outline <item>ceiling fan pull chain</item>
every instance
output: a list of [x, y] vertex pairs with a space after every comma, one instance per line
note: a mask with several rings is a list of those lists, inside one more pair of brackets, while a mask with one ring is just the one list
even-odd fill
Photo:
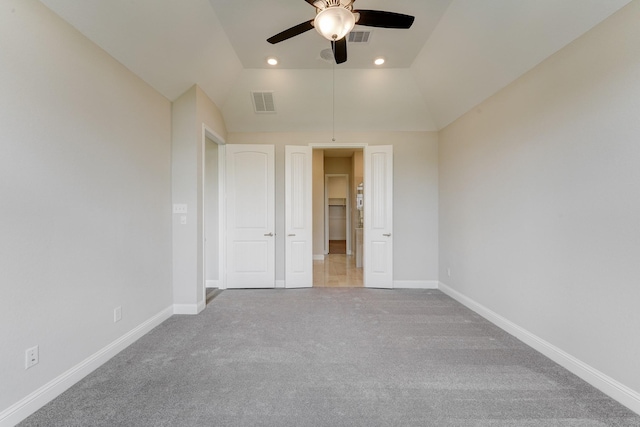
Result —
[[335, 59], [332, 65], [332, 121], [333, 125], [332, 128], [332, 142], [335, 142]]

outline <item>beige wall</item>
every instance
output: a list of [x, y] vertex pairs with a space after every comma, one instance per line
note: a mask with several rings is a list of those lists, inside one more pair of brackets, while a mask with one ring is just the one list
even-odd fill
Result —
[[331, 177], [328, 177], [326, 185], [327, 196], [329, 199], [336, 198], [345, 199], [346, 202], [347, 194], [347, 184], [348, 186], [347, 176], [335, 176]]
[[352, 159], [349, 157], [325, 157], [325, 165], [324, 170], [325, 174], [345, 174], [352, 175]]
[[355, 151], [352, 160], [352, 164], [353, 176], [351, 189], [352, 193], [351, 201], [352, 205], [351, 212], [352, 235], [351, 239], [353, 252], [355, 253], [356, 249], [356, 231], [355, 231], [359, 224], [360, 212], [357, 208], [356, 202], [357, 188], [359, 184], [363, 182], [363, 151]]
[[[394, 279], [398, 281], [438, 281], [438, 275], [438, 161], [437, 134], [433, 132], [359, 132], [339, 134], [338, 139], [344, 144], [365, 143], [372, 145], [394, 145]], [[331, 141], [331, 133], [229, 133], [227, 142], [233, 144], [271, 144], [275, 146], [276, 162], [276, 280], [284, 280], [284, 174], [284, 145], [307, 145], [311, 143], [326, 143]], [[314, 255], [317, 241], [314, 235]]]
[[203, 125], [223, 140], [226, 130], [222, 117], [217, 107], [198, 86], [194, 85], [172, 104], [172, 199], [174, 204], [184, 204], [188, 205], [187, 224], [180, 224], [181, 214], [173, 214], [173, 293], [177, 311], [192, 314], [204, 308], [204, 272], [205, 266], [203, 253], [205, 224], [203, 190], [205, 155], [205, 137]]
[[325, 252], [324, 219], [325, 214], [324, 203], [325, 205], [324, 188], [324, 150], [313, 150], [313, 208], [313, 254], [315, 259], [323, 259]]
[[640, 393], [640, 340], [636, 339], [640, 330], [640, 190], [640, 53], [640, 1], [635, 1], [443, 130], [440, 135], [440, 281], [591, 367]]
[[[4, 418], [5, 410], [16, 403], [21, 415], [86, 372], [86, 366], [96, 367], [101, 359], [79, 366], [85, 359], [113, 345], [152, 318], [171, 314], [171, 174], [171, 105], [169, 101], [37, 1], [3, 0], [0, 15], [0, 234], [0, 338], [0, 424], [13, 425], [17, 420]], [[24, 350], [37, 344], [40, 350], [40, 364], [25, 371]], [[114, 324], [114, 307], [122, 307], [122, 319]], [[21, 400], [47, 386], [48, 393], [32, 395], [30, 399]], [[73, 367], [78, 368], [71, 376], [67, 371]]]
[[[352, 157], [325, 157], [325, 174], [341, 174], [348, 175], [348, 179], [345, 177], [329, 177], [327, 188], [329, 198], [342, 198], [347, 199], [347, 188], [351, 191], [350, 187], [353, 178], [352, 165]], [[344, 208], [329, 207], [328, 236], [330, 240], [341, 240], [346, 239], [348, 230], [347, 228], [346, 213], [346, 204]], [[346, 249], [349, 254], [351, 250], [351, 241], [349, 239]], [[344, 220], [337, 219], [336, 215], [341, 218], [344, 214]], [[348, 197], [351, 198], [351, 193]]]

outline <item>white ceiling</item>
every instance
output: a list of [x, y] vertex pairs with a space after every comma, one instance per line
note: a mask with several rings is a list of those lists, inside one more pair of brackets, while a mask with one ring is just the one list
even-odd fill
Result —
[[[286, 29], [314, 18], [316, 9], [303, 0], [234, 0], [209, 0], [244, 68], [269, 68], [265, 61], [267, 56], [276, 56], [279, 60], [279, 69], [314, 69], [319, 68], [330, 69], [332, 64], [320, 59], [320, 52], [331, 47], [329, 42], [313, 29], [305, 33], [275, 45], [269, 44], [266, 39]], [[416, 24], [408, 30], [390, 29], [356, 26], [354, 30], [371, 30], [371, 40], [366, 44], [353, 44], [348, 46], [348, 61], [339, 68], [374, 68], [373, 60], [378, 56], [384, 55], [392, 68], [409, 68], [448, 7], [452, 0], [408, 0], [400, 1], [378, 0], [357, 0], [353, 3], [355, 9], [365, 9], [384, 10], [416, 16]]]
[[[320, 51], [329, 47], [329, 43], [313, 30], [276, 45], [267, 44], [266, 38], [313, 17], [315, 9], [302, 0], [40, 0], [47, 6], [172, 101], [197, 83], [222, 110], [228, 130], [232, 132], [270, 132], [329, 131], [335, 126], [335, 131], [415, 131], [440, 129], [477, 105], [631, 1], [619, 0], [357, 0], [354, 8], [385, 10], [413, 15], [417, 18], [411, 30], [402, 30], [356, 27], [373, 30], [371, 42], [366, 45], [349, 45], [347, 62], [336, 67], [320, 58]], [[254, 90], [274, 91], [277, 114], [254, 114], [250, 94]], [[267, 56], [277, 56], [281, 64], [273, 68], [265, 64]], [[375, 67], [371, 62], [378, 55], [388, 59], [383, 67]], [[335, 72], [335, 102], [332, 94]]]

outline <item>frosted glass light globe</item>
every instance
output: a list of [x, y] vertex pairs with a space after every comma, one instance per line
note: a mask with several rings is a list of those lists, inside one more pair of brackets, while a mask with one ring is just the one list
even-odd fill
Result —
[[323, 10], [317, 14], [314, 23], [315, 28], [322, 36], [331, 41], [335, 41], [340, 40], [348, 34], [353, 28], [355, 24], [355, 16], [351, 11], [339, 6], [334, 6]]

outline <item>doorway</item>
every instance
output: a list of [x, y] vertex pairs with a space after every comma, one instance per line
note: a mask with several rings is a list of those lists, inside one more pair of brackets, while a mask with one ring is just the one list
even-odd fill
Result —
[[202, 129], [201, 160], [199, 182], [201, 200], [200, 205], [199, 219], [202, 229], [199, 240], [199, 268], [200, 272], [198, 293], [201, 293], [200, 301], [205, 307], [210, 297], [211, 289], [224, 289], [224, 266], [225, 250], [222, 238], [225, 234], [224, 210], [224, 179], [225, 171], [224, 167], [225, 149], [226, 144], [223, 138], [214, 131], [203, 124]]
[[350, 174], [325, 174], [325, 248], [329, 254], [351, 254], [351, 244], [350, 197], [349, 190]]
[[356, 204], [357, 187], [363, 180], [363, 150], [359, 148], [314, 149], [313, 179], [314, 205], [313, 211], [314, 237], [319, 240], [314, 240], [313, 287], [363, 287], [363, 273], [362, 264], [356, 265], [356, 249], [354, 244], [359, 215]]
[[219, 288], [219, 267], [218, 263], [219, 255], [219, 191], [218, 160], [219, 154], [218, 145], [207, 136], [205, 140], [204, 175], [203, 197], [204, 203], [204, 220], [205, 242], [204, 246], [205, 280], [206, 288]]

